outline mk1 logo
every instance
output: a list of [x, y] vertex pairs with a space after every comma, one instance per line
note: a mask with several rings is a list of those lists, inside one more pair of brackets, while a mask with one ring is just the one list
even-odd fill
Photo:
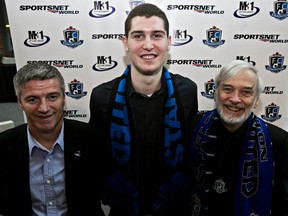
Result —
[[238, 56], [237, 55], [236, 60], [240, 60], [245, 61], [251, 63], [254, 67], [256, 64], [256, 62], [251, 60], [250, 56], [245, 57], [243, 56]]
[[187, 37], [187, 30], [182, 31], [180, 30], [174, 30], [173, 33], [173, 38], [179, 38], [180, 39], [181, 38], [186, 39]]
[[104, 1], [106, 2], [100, 1], [94, 1], [94, 7], [91, 11], [90, 9], [89, 15], [93, 18], [103, 18], [109, 16], [115, 12], [115, 7], [109, 5], [109, 1]]
[[252, 2], [250, 3], [241, 1], [239, 4], [239, 11], [243, 12], [244, 11], [253, 11], [254, 9], [254, 2]]
[[44, 35], [43, 31], [28, 31], [28, 38], [24, 41], [24, 45], [28, 47], [37, 47], [42, 46], [46, 44], [50, 41], [50, 37]]
[[100, 11], [103, 10], [109, 10], [109, 2], [108, 1], [104, 2], [100, 1], [94, 1], [94, 10]]
[[246, 1], [240, 1], [239, 4], [239, 9], [234, 12], [234, 16], [238, 18], [248, 18], [253, 16], [257, 14], [258, 12], [259, 14], [260, 8], [256, 7], [254, 4], [254, 2], [250, 2], [250, 3]]
[[38, 32], [34, 31], [28, 31], [28, 38], [31, 40], [39, 40], [37, 39], [43, 40], [44, 38], [44, 36], [43, 31]]
[[173, 30], [172, 37], [172, 44], [170, 45], [175, 46], [181, 46], [191, 42], [193, 39], [192, 35], [189, 35], [187, 31], [188, 30], [181, 30], [177, 29], [179, 30]]
[[97, 56], [97, 63], [100, 64], [112, 64], [112, 57], [111, 56], [107, 57], [101, 56]]

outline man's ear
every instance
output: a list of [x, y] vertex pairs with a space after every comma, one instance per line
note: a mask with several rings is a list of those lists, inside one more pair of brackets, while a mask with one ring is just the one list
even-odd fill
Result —
[[258, 106], [259, 102], [259, 97], [257, 97], [254, 107], [255, 108]]
[[126, 36], [123, 36], [121, 40], [122, 40], [122, 43], [124, 47], [126, 52], [128, 52], [129, 51], [127, 43], [127, 39]]
[[215, 89], [213, 96], [214, 102], [216, 102], [216, 98], [217, 92], [216, 94], [217, 89]]
[[22, 105], [20, 97], [17, 96], [17, 102], [22, 109]]
[[169, 34], [168, 39], [168, 50], [170, 50], [172, 41], [172, 38]]

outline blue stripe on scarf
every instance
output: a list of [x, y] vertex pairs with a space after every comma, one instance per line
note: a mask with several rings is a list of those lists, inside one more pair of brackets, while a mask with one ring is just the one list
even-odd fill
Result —
[[[119, 164], [123, 164], [127, 163], [130, 158], [131, 151], [130, 148], [131, 137], [130, 136], [130, 128], [127, 108], [125, 96], [125, 88], [127, 80], [127, 75], [129, 72], [129, 68], [127, 68], [124, 72], [123, 77], [120, 81], [116, 94], [115, 99], [115, 103], [117, 103], [117, 109], [116, 107], [112, 107], [112, 117], [114, 117], [119, 121], [115, 122], [111, 122], [110, 133], [111, 142], [112, 148], [112, 152], [115, 159]], [[118, 122], [121, 122], [121, 124], [119, 123]]]
[[[236, 192], [234, 215], [237, 216], [248, 216], [253, 214], [261, 216], [269, 216], [271, 207], [272, 197], [273, 168], [272, 143], [266, 125], [260, 118], [256, 118], [252, 124], [252, 116], [250, 116], [247, 134], [245, 140], [246, 145], [245, 145], [241, 156], [240, 167], [238, 174], [238, 182]], [[249, 130], [249, 128], [253, 128], [254, 130]]]

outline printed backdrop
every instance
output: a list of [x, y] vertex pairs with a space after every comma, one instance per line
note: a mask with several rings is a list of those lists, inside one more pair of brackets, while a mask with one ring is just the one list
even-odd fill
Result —
[[200, 111], [214, 108], [213, 94], [215, 86], [214, 81], [215, 76], [223, 65], [234, 59], [240, 59], [251, 62], [258, 68], [265, 83], [265, 91], [261, 97], [259, 106], [254, 111], [263, 119], [288, 130], [287, 65], [288, 45], [288, 11], [288, 2], [284, 0], [257, 0], [253, 1], [227, 0], [193, 0], [157, 0], [153, 1], [113, 0], [108, 1], [74, 0], [6, 0], [6, 4], [11, 31], [17, 69], [28, 63], [39, 61], [44, 61], [57, 67], [65, 78], [67, 102], [65, 117], [87, 122], [89, 118], [89, 101], [92, 88], [121, 74], [130, 62], [126, 56], [121, 40], [124, 33], [124, 22], [130, 10], [135, 6], [144, 2], [157, 4], [167, 15], [170, 22], [170, 33], [173, 43], [166, 65], [170, 71], [190, 78], [198, 84], [198, 98]]

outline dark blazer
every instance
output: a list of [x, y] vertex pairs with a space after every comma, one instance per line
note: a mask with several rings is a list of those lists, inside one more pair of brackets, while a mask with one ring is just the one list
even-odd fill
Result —
[[[102, 174], [100, 163], [102, 163], [103, 150], [97, 142], [98, 135], [96, 129], [90, 124], [74, 120], [64, 119], [64, 132], [65, 178], [68, 212], [69, 216], [96, 215], [104, 215], [101, 209], [100, 200], [102, 184], [101, 174]], [[0, 133], [0, 194], [0, 214], [7, 216], [31, 216], [31, 203], [29, 179], [29, 151], [27, 137], [27, 124], [25, 124]], [[80, 154], [74, 154], [80, 152]]]

